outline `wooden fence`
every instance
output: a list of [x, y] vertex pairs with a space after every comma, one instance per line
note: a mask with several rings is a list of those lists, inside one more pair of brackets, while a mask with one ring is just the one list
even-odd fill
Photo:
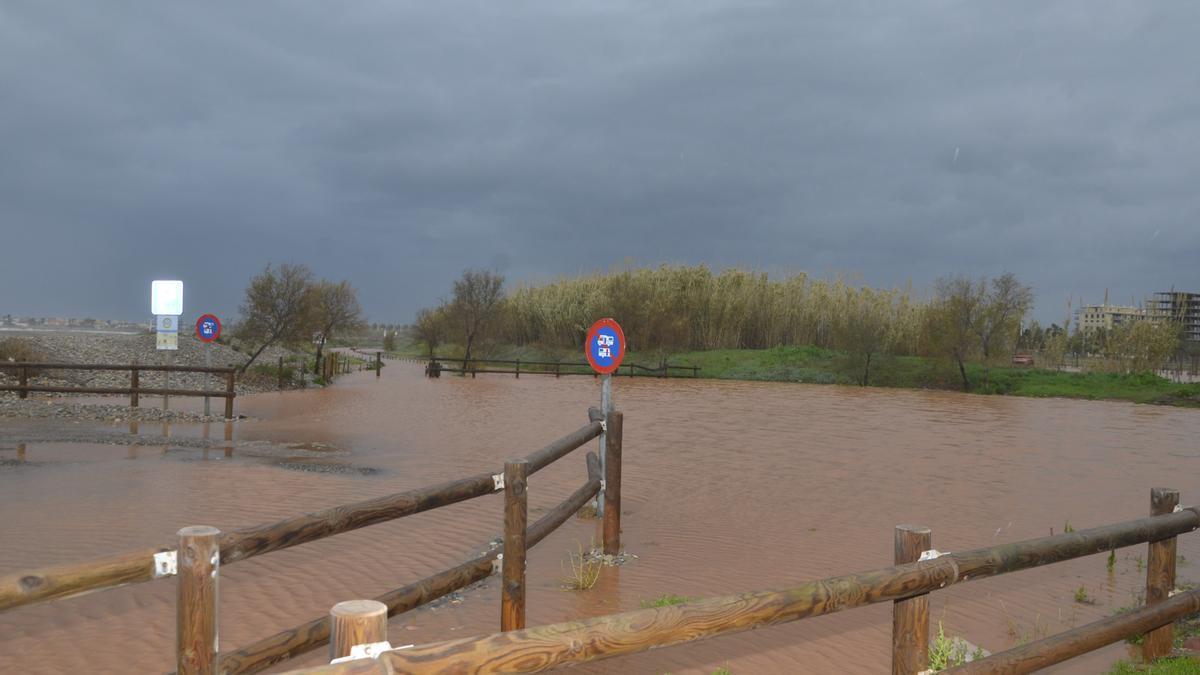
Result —
[[373, 355], [356, 350], [352, 350], [359, 358], [353, 359], [349, 353], [331, 351], [323, 355], [319, 368], [325, 381], [330, 381], [338, 374], [345, 374], [370, 368], [375, 370], [376, 376], [380, 376], [382, 364], [382, 352], [377, 352]]
[[[435, 356], [416, 359], [405, 359], [427, 363], [426, 374], [431, 377], [437, 377], [443, 372], [469, 374], [474, 377], [478, 374], [513, 374], [518, 378], [523, 374], [552, 375], [559, 377], [566, 375], [582, 375], [598, 377], [587, 362], [571, 362], [505, 359], [473, 358], [469, 359]], [[700, 368], [696, 366], [663, 365], [658, 367], [651, 367], [632, 363], [622, 364], [613, 376], [672, 378], [684, 377], [697, 378]], [[457, 363], [459, 367], [447, 367], [442, 363]]]
[[[102, 394], [129, 395], [131, 407], [139, 407], [139, 395], [219, 397], [225, 399], [225, 419], [233, 419], [233, 402], [236, 395], [234, 388], [236, 368], [230, 367], [215, 367], [168, 365], [140, 365], [42, 363], [22, 362], [0, 362], [0, 369], [17, 370], [18, 385], [0, 386], [0, 391], [17, 391], [23, 400], [29, 392]], [[89, 370], [130, 371], [130, 387], [90, 387], [29, 385], [29, 376], [43, 370]], [[160, 372], [180, 372], [217, 374], [225, 376], [226, 386], [224, 390], [199, 390], [140, 387], [139, 376], [143, 371]]]
[[639, 652], [784, 623], [882, 602], [893, 602], [892, 673], [914, 675], [929, 669], [929, 622], [928, 594], [951, 585], [1045, 565], [1148, 542], [1145, 607], [948, 669], [952, 673], [1024, 673], [1043, 668], [1133, 635], [1144, 634], [1143, 655], [1148, 661], [1171, 653], [1173, 621], [1200, 611], [1200, 590], [1175, 592], [1176, 537], [1200, 527], [1200, 507], [1178, 508], [1179, 492], [1156, 487], [1151, 494], [1151, 516], [1127, 522], [958, 553], [940, 553], [932, 549], [930, 529], [902, 524], [895, 529], [895, 566], [806, 582], [786, 589], [751, 592], [483, 636], [386, 650], [374, 655], [374, 660], [363, 659], [295, 672], [304, 674], [399, 673], [535, 672], [571, 664]]
[[[178, 575], [176, 652], [178, 673], [254, 673], [330, 642], [332, 620], [327, 616], [314, 619], [231, 652], [217, 653], [218, 608], [217, 593], [220, 566], [505, 490], [505, 548], [488, 551], [455, 566], [379, 596], [375, 601], [386, 607], [385, 616], [395, 616], [486, 578], [503, 566], [505, 627], [524, 627], [524, 568], [511, 564], [524, 558], [524, 549], [542, 541], [603, 489], [612, 508], [604, 510], [604, 550], [612, 552], [619, 550], [622, 414], [616, 411], [605, 417], [592, 408], [586, 425], [519, 460], [508, 461], [503, 472], [479, 474], [437, 485], [342, 505], [264, 525], [223, 533], [212, 527], [196, 526], [180, 529], [178, 543], [94, 560], [0, 576], [0, 611], [123, 585]], [[530, 476], [603, 434], [606, 438], [608, 459], [603, 483], [596, 454], [586, 454], [587, 481], [570, 496], [525, 529], [525, 483]]]

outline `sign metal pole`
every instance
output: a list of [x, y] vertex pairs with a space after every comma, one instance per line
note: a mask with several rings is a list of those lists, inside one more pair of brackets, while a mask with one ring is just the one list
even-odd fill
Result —
[[[606, 421], [612, 409], [612, 374], [604, 374], [601, 379], [601, 412]], [[607, 432], [602, 432], [599, 438], [599, 450], [600, 474], [603, 478], [606, 474], [607, 446], [606, 440]], [[598, 493], [597, 502], [597, 512], [599, 516], [603, 517], [605, 506], [604, 489]]]
[[[206, 368], [211, 367], [212, 360], [211, 355], [212, 347], [211, 343], [207, 343], [204, 347], [205, 363]], [[210, 415], [210, 397], [206, 394], [204, 398], [204, 414], [206, 417]], [[211, 373], [205, 372], [205, 392], [211, 390]]]

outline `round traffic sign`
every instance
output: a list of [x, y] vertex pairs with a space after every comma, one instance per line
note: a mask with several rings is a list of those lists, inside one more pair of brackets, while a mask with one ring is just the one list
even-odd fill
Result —
[[595, 322], [588, 331], [585, 349], [586, 357], [593, 370], [600, 374], [608, 374], [617, 370], [624, 357], [626, 346], [624, 333], [618, 323], [610, 318], [604, 318]]
[[219, 320], [215, 315], [209, 314], [205, 314], [198, 318], [196, 325], [196, 332], [197, 338], [204, 342], [209, 343], [213, 342], [219, 338], [221, 331], [221, 324]]

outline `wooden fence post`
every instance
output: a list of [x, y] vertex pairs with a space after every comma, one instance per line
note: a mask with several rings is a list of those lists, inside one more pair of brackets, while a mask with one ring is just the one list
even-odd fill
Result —
[[[893, 602], [892, 670], [893, 675], [914, 675], [928, 669], [929, 628], [928, 593]], [[929, 528], [913, 525], [897, 525], [894, 534], [894, 563], [901, 564], [918, 561], [923, 551], [931, 550], [931, 532]]]
[[614, 411], [608, 413], [606, 422], [605, 443], [605, 458], [603, 532], [603, 545], [605, 554], [616, 555], [620, 552], [621, 478], [623, 413]]
[[139, 380], [139, 369], [135, 368], [131, 368], [131, 386], [130, 403], [131, 407], [139, 407], [139, 389], [140, 385]]
[[[28, 372], [27, 367], [21, 366], [18, 371], [19, 373], [19, 387], [28, 387]], [[21, 389], [19, 393], [19, 399], [27, 399], [28, 393], [25, 389]]]
[[[1146, 575], [1146, 605], [1150, 606], [1165, 602], [1175, 585], [1176, 567], [1176, 537], [1149, 542]], [[1174, 627], [1172, 623], [1146, 633], [1143, 645], [1143, 660], [1147, 662], [1170, 655], [1173, 647]], [[1170, 514], [1179, 503], [1179, 491], [1167, 488], [1153, 488], [1151, 492], [1151, 516]]]
[[375, 373], [377, 378], [380, 377], [381, 372], [382, 358], [382, 352], [377, 351], [376, 354]]
[[520, 373], [520, 359], [516, 359], [515, 371], [515, 375], [517, 379], [519, 379]]
[[176, 644], [178, 675], [215, 674], [217, 669], [218, 639], [218, 577], [220, 554], [218, 541], [219, 529], [207, 526], [192, 526], [178, 530], [179, 546], [177, 554], [178, 583], [177, 588], [177, 627]]
[[524, 459], [506, 461], [504, 469], [505, 513], [504, 518], [504, 543], [502, 563], [502, 580], [501, 631], [519, 630], [525, 628], [526, 602], [525, 574], [526, 562], [527, 507], [527, 483], [528, 461]]
[[278, 390], [282, 391], [284, 387], [283, 375], [284, 369], [284, 359], [281, 355], [278, 360], [277, 379], [277, 386]]
[[556, 362], [555, 367], [555, 371], [556, 379], [560, 378], [561, 375], [560, 370], [560, 366], [561, 364]]
[[235, 396], [235, 370], [231, 369], [227, 374], [225, 405], [225, 418], [229, 420], [233, 419], [233, 404]]
[[353, 646], [387, 641], [388, 608], [386, 604], [375, 600], [365, 600], [361, 599], [341, 602], [333, 606], [330, 611], [330, 625], [329, 656], [330, 660], [349, 656]]

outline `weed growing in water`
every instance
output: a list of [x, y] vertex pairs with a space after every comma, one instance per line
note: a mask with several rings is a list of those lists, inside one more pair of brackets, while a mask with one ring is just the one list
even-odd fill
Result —
[[562, 567], [564, 576], [560, 579], [565, 587], [570, 590], [582, 591], [590, 589], [597, 583], [603, 566], [600, 561], [592, 557], [584, 550], [582, 543], [578, 543], [578, 552], [568, 551], [568, 557], [569, 571], [565, 565]]
[[671, 594], [665, 594], [653, 600], [642, 600], [639, 605], [644, 608], [662, 607], [676, 605], [688, 602], [692, 598]]

